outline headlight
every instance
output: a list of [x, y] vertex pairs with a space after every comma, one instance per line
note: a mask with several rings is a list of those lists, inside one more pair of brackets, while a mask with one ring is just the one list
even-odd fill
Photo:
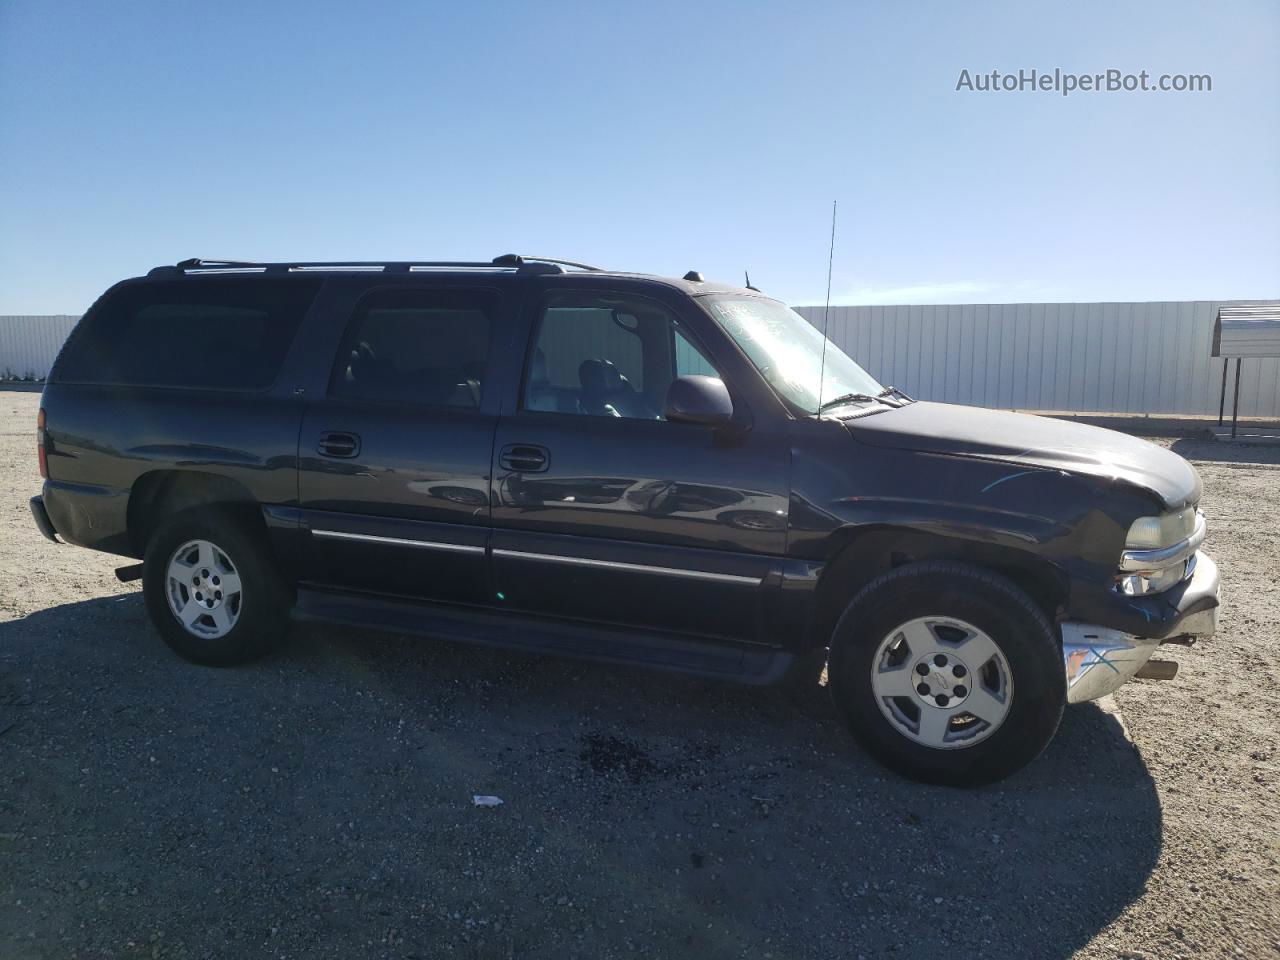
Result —
[[1145, 517], [1135, 520], [1131, 526], [1126, 539], [1126, 548], [1143, 550], [1152, 549], [1161, 549], [1171, 546], [1189, 538], [1196, 528], [1196, 507], [1188, 506], [1182, 510], [1159, 516]]
[[1162, 592], [1190, 576], [1195, 564], [1195, 551], [1204, 537], [1204, 525], [1195, 508], [1191, 506], [1179, 511], [1159, 516], [1139, 518], [1131, 524], [1114, 582], [1114, 589], [1123, 594], [1134, 596]]

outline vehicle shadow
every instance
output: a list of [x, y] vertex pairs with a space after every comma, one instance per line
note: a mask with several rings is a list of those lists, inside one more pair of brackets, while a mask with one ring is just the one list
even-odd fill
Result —
[[[540, 957], [645, 955], [659, 957], [1070, 957], [1141, 895], [1162, 848], [1161, 810], [1147, 767], [1115, 717], [1090, 704], [1071, 708], [1046, 755], [1007, 782], [972, 792], [920, 786], [884, 772], [853, 744], [819, 690], [809, 697], [400, 637], [316, 627], [295, 630], [284, 651], [249, 667], [211, 671], [181, 662], [160, 645], [136, 593], [56, 606], [0, 626], [0, 807], [12, 897], [0, 909], [0, 931], [22, 929], [84, 952], [162, 929], [166, 950], [202, 955], [217, 941], [253, 953], [260, 942], [310, 956], [410, 956]], [[473, 794], [501, 797], [496, 810], [473, 806]]]

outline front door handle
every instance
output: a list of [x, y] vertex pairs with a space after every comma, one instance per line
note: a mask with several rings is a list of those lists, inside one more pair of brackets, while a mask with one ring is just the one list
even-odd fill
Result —
[[317, 444], [317, 452], [323, 456], [337, 458], [353, 458], [359, 454], [361, 446], [360, 438], [357, 434], [345, 431], [326, 431], [321, 434]]
[[549, 467], [549, 451], [542, 446], [527, 444], [510, 444], [503, 447], [500, 454], [499, 462], [504, 469], [513, 472], [543, 472]]

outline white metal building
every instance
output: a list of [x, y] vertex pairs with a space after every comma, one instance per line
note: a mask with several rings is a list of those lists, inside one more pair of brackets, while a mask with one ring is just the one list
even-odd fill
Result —
[[61, 345], [79, 318], [71, 315], [46, 315], [42, 316], [0, 316], [0, 379], [44, 379]]
[[[827, 334], [882, 382], [892, 384], [919, 398], [1010, 409], [1149, 414], [1218, 415], [1224, 359], [1211, 357], [1213, 333], [1218, 307], [1240, 301], [1169, 301], [1149, 302], [830, 307]], [[1258, 359], [1244, 371], [1240, 385], [1240, 416], [1280, 417], [1280, 359]], [[796, 308], [819, 328], [823, 327], [823, 306]]]

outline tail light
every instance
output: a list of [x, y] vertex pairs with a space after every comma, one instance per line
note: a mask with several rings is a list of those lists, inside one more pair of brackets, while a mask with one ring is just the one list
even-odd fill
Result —
[[38, 460], [40, 476], [44, 479], [48, 479], [47, 449], [46, 414], [44, 408], [40, 408], [38, 413], [36, 434], [38, 447]]

